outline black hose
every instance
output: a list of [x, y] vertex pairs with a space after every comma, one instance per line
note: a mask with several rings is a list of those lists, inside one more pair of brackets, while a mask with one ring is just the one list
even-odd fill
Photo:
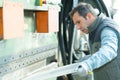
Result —
[[66, 53], [65, 48], [64, 41], [62, 33], [62, 29], [63, 15], [63, 9], [65, 8], [61, 7], [61, 12], [59, 14], [59, 28], [58, 37], [58, 41], [60, 48], [62, 59], [63, 65], [66, 65], [67, 61], [66, 63]]
[[104, 11], [107, 17], [111, 17], [110, 13], [106, 6], [105, 7], [105, 2], [104, 4], [103, 0], [100, 0], [100, 2], [102, 5]]
[[[67, 58], [66, 53], [68, 52], [68, 48], [67, 45], [68, 47], [67, 38], [68, 40], [66, 33], [66, 27], [69, 27], [67, 26], [66, 25], [66, 20], [65, 22], [66, 17], [68, 17], [69, 10], [70, 12], [72, 8], [72, 5], [71, 5], [73, 1], [71, 0], [62, 0], [63, 7], [62, 8], [60, 14], [59, 21], [60, 25], [59, 23], [59, 29], [58, 36], [59, 44], [61, 52], [62, 60], [64, 65], [66, 65], [68, 60], [67, 60], [66, 56]], [[74, 80], [72, 74], [68, 74], [68, 76], [67, 74], [68, 80]], [[62, 29], [63, 31], [63, 36], [62, 33]], [[62, 24], [63, 22], [63, 26]]]

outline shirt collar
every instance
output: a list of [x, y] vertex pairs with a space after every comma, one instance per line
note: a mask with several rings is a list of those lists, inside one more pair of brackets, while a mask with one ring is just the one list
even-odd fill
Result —
[[105, 17], [103, 13], [101, 13], [96, 19], [88, 28], [88, 32], [90, 33], [96, 29], [99, 25], [102, 19]]

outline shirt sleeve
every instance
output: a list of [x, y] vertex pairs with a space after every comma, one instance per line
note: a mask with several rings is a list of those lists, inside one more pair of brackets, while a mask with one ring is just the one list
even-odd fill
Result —
[[86, 70], [87, 68], [88, 72], [90, 69], [90, 71], [94, 69], [98, 68], [102, 66], [113, 59], [117, 56], [118, 43], [118, 39], [115, 31], [112, 29], [108, 27], [106, 27], [106, 29], [105, 27], [103, 31], [102, 29], [101, 36], [101, 48], [99, 50], [86, 60], [85, 59], [82, 63], [84, 66]]

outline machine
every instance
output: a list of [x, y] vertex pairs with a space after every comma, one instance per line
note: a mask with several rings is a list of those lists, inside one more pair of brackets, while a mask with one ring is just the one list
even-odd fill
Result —
[[[107, 16], [113, 18], [113, 16], [106, 6], [103, 0], [56, 0], [59, 2], [57, 3], [51, 0], [43, 0], [44, 3], [43, 6], [40, 6], [36, 5], [36, 1], [40, 2], [37, 0], [9, 0], [9, 1], [14, 2], [21, 3], [23, 4], [24, 18], [24, 26], [25, 24], [24, 31], [24, 37], [8, 39], [4, 39], [0, 37], [0, 80], [23, 80], [27, 78], [37, 74], [40, 75], [37, 73], [41, 73], [44, 71], [56, 69], [59, 70], [60, 69], [58, 67], [63, 66], [60, 70], [64, 70], [64, 65], [65, 66], [75, 65], [76, 61], [77, 61], [82, 57], [89, 54], [89, 50], [87, 38], [87, 35], [82, 33], [74, 27], [74, 25], [68, 14], [74, 6], [75, 7], [78, 3], [79, 2], [86, 2], [92, 4], [98, 11], [100, 15], [101, 11], [103, 13]], [[44, 4], [47, 4], [54, 6], [59, 6], [58, 24], [58, 31], [36, 32], [36, 12], [43, 12], [48, 11], [49, 6], [44, 6]], [[46, 80], [66, 80], [64, 79], [71, 80], [80, 80], [75, 75], [68, 71], [68, 72], [63, 73], [65, 76], [60, 75], [58, 78], [58, 74], [52, 78]], [[2, 11], [3, 7], [3, 1], [5, 0], [0, 0], [0, 8]], [[2, 24], [2, 19], [3, 15], [0, 15], [0, 24]], [[35, 80], [41, 80], [40, 78], [36, 78]], [[44, 21], [43, 17], [40, 22]], [[47, 20], [45, 22], [49, 23]], [[14, 19], [10, 19], [13, 20], [14, 22]], [[44, 27], [44, 26], [45, 25], [41, 26]]]

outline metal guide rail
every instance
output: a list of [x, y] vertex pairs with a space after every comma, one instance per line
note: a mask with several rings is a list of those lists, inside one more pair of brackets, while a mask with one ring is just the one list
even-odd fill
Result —
[[15, 55], [11, 55], [0, 58], [0, 77], [6, 74], [11, 72], [22, 68], [30, 65], [37, 62], [52, 56], [56, 54], [58, 49], [57, 50], [58, 46], [57, 44], [53, 44], [45, 46], [30, 50], [26, 50], [19, 53]]

